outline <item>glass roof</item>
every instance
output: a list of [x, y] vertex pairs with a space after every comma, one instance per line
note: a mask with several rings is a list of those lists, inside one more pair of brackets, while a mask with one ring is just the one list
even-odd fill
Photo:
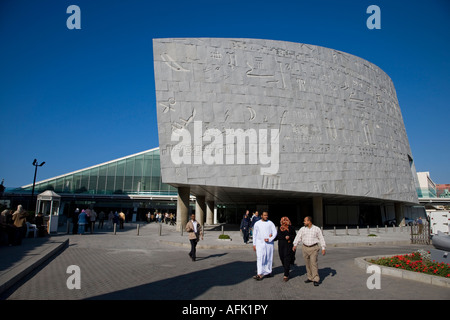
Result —
[[[104, 195], [136, 194], [143, 195], [177, 195], [177, 189], [167, 184], [162, 183], [161, 179], [160, 158], [159, 147], [146, 151], [128, 156], [59, 176], [41, 181], [35, 183], [35, 195], [49, 189], [61, 194], [81, 194]], [[14, 192], [31, 192], [33, 186], [30, 184], [14, 190]]]

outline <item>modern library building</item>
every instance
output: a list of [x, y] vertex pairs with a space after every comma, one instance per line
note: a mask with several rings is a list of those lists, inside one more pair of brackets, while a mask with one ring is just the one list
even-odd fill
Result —
[[[189, 212], [196, 212], [198, 220], [208, 224], [220, 222], [238, 223], [245, 211], [268, 211], [271, 220], [277, 224], [282, 216], [289, 216], [294, 225], [301, 226], [304, 215], [312, 216], [315, 224], [321, 226], [381, 225], [387, 220], [395, 219], [401, 223], [405, 216], [410, 217], [418, 204], [416, 171], [394, 85], [388, 75], [374, 64], [353, 55], [332, 49], [306, 44], [257, 39], [180, 38], [178, 39], [153, 39], [153, 51], [159, 147], [153, 149], [36, 183], [36, 193], [51, 189], [62, 197], [61, 215], [67, 215], [77, 207], [118, 208], [137, 214], [138, 219], [151, 210], [176, 212], [178, 229], [186, 222]], [[31, 191], [32, 185], [9, 191], [10, 196]]]

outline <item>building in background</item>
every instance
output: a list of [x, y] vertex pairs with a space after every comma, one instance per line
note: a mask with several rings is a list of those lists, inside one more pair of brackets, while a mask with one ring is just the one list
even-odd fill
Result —
[[437, 190], [436, 185], [431, 178], [429, 172], [417, 172], [417, 174], [419, 186], [417, 190], [418, 196], [420, 198], [436, 198], [437, 196]]
[[437, 197], [442, 197], [449, 198], [450, 196], [450, 184], [436, 184], [436, 193]]
[[[122, 210], [130, 217], [135, 213], [138, 220], [144, 220], [144, 216], [150, 211], [169, 212], [176, 213], [176, 205], [177, 189], [161, 181], [159, 147], [149, 150], [110, 161], [48, 179], [36, 182], [35, 187], [35, 195], [50, 189], [61, 196], [60, 217], [60, 224], [65, 222], [64, 217], [70, 217], [76, 208], [94, 208], [98, 213], [102, 210], [107, 213], [111, 210]], [[30, 202], [31, 196], [32, 184], [19, 188], [6, 190], [5, 197], [9, 199], [11, 207]]]
[[336, 50], [307, 44], [257, 39], [195, 38], [153, 39], [156, 98], [162, 181], [178, 189], [177, 211], [178, 227], [187, 221], [189, 194], [196, 195], [196, 210], [207, 223], [212, 223], [214, 209], [227, 209], [229, 219], [238, 222], [245, 211], [268, 210], [273, 221], [278, 222], [282, 215], [288, 215], [295, 225], [301, 225], [302, 217], [310, 214], [317, 226], [347, 225], [382, 225], [384, 220], [395, 218], [401, 222], [414, 206], [418, 204], [416, 171], [394, 86], [388, 75], [375, 65], [361, 58]]
[[[423, 212], [418, 195], [421, 188], [392, 80], [380, 68], [361, 58], [339, 51], [312, 45], [269, 40], [200, 38], [196, 39], [154, 39], [153, 44], [157, 118], [160, 147], [35, 183], [36, 194], [51, 189], [61, 196], [60, 216], [68, 216], [77, 208], [93, 207], [96, 211], [120, 209], [137, 215], [138, 220], [149, 211], [176, 211], [178, 229], [185, 225], [189, 212], [196, 210], [197, 220], [210, 224], [218, 222], [239, 223], [245, 211], [269, 211], [271, 220], [277, 223], [282, 216], [288, 215], [295, 226], [301, 226], [304, 216], [311, 215], [317, 226], [375, 226], [394, 219], [402, 225], [405, 217], [414, 218]], [[30, 198], [32, 184], [6, 192], [4, 197], [11, 201], [11, 206]], [[432, 194], [433, 185], [428, 173], [424, 186], [427, 194]]]

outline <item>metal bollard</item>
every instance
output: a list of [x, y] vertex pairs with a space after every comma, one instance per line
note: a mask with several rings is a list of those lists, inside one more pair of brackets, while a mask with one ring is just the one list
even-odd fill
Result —
[[336, 227], [334, 225], [334, 236], [338, 235], [336, 233]]
[[388, 231], [387, 225], [385, 225], [385, 233], [389, 232]]
[[368, 224], [367, 227], [367, 233], [370, 234], [370, 229]]
[[70, 228], [70, 221], [67, 221], [67, 231], [66, 229], [67, 233], [68, 235], [70, 231], [69, 232]]
[[115, 222], [114, 224], [114, 235], [116, 235], [116, 228], [117, 224]]
[[137, 224], [137, 234], [139, 237], [139, 230], [140, 226], [141, 225]]
[[161, 236], [162, 232], [162, 224], [159, 224], [159, 236]]
[[377, 231], [375, 232], [379, 233], [379, 226], [377, 224], [376, 229]]
[[358, 227], [357, 225], [357, 235], [360, 235], [359, 225]]
[[348, 226], [346, 226], [346, 235], [349, 235], [348, 228]]

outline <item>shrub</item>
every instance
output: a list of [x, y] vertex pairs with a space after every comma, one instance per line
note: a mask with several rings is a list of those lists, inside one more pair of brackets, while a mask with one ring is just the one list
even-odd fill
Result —
[[411, 271], [421, 273], [429, 274], [443, 277], [450, 278], [450, 264], [442, 262], [443, 263], [438, 263], [434, 261], [429, 261], [429, 252], [422, 253], [418, 251], [410, 254], [387, 257], [380, 258], [376, 260], [373, 259], [369, 262], [384, 266]]
[[219, 239], [231, 239], [229, 235], [221, 234], [220, 236], [219, 234]]

